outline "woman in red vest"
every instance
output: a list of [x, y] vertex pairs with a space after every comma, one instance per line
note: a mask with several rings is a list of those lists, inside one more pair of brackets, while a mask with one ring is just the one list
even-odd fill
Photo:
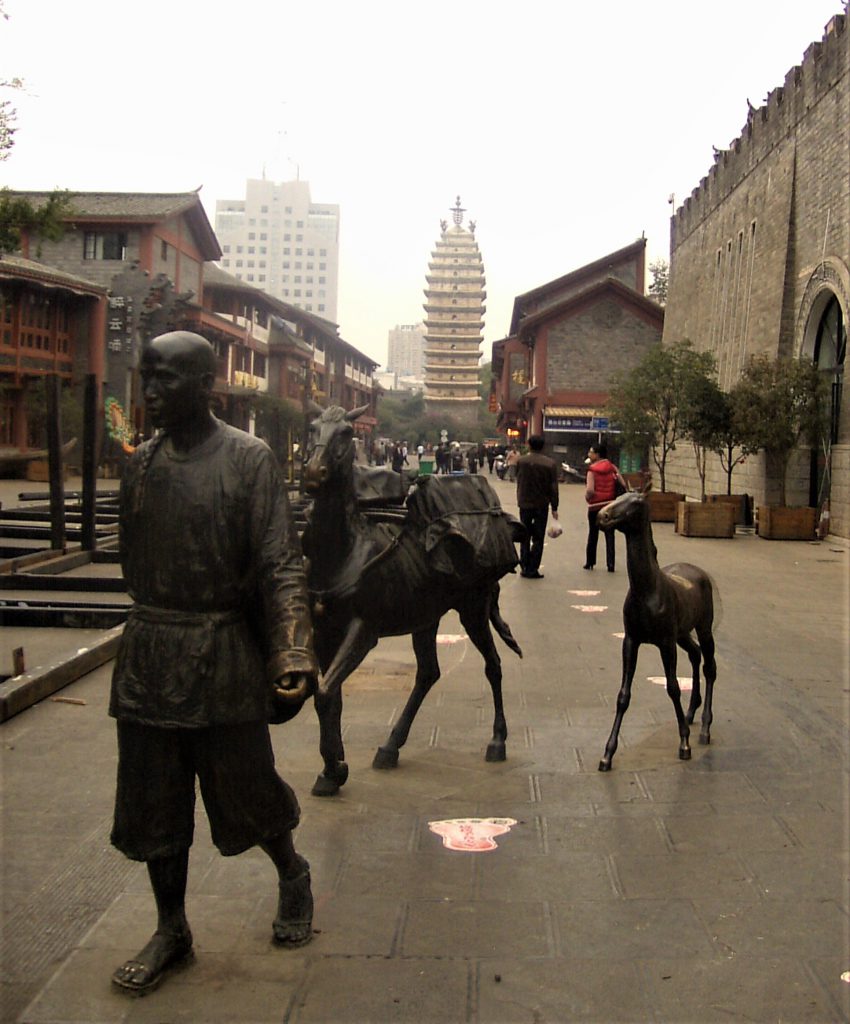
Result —
[[[627, 488], [618, 468], [607, 457], [607, 447], [603, 443], [590, 447], [588, 454], [588, 471], [586, 481], [586, 499], [588, 506], [588, 522], [589, 526], [584, 569], [591, 570], [595, 567], [599, 531], [597, 520], [599, 511], [617, 497], [617, 482], [621, 485], [624, 492]], [[607, 568], [609, 572], [615, 572], [615, 531], [609, 529], [605, 534]]]

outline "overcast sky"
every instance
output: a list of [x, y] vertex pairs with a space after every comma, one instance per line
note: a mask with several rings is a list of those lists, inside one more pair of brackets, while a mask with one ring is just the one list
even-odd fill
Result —
[[14, 95], [19, 119], [14, 151], [0, 167], [0, 182], [14, 188], [181, 192], [198, 188], [212, 224], [217, 199], [241, 198], [248, 177], [309, 181], [313, 201], [341, 205], [339, 325], [342, 337], [373, 358], [385, 363], [388, 329], [421, 319], [428, 258], [457, 194], [477, 226], [488, 290], [484, 352], [507, 332], [514, 297], [647, 235], [649, 259], [668, 256], [670, 194], [679, 206], [712, 165], [712, 146], [723, 148], [742, 132], [749, 100], [757, 107], [843, 8], [843, 0], [616, 0], [594, 4], [572, 0], [430, 0], [426, 3], [336, 0], [243, 0], [228, 5], [175, 0], [130, 4], [107, 0], [4, 0], [9, 19], [0, 24], [0, 78], [24, 77], [27, 91]]

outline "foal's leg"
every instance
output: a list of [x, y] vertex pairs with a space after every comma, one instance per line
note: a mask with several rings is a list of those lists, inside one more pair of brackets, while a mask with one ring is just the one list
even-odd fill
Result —
[[710, 627], [698, 632], [700, 646], [703, 657], [703, 668], [705, 679], [705, 701], [703, 709], [699, 742], [703, 745], [710, 745], [710, 729], [713, 719], [712, 709], [713, 689], [717, 672], [715, 656], [715, 644]]
[[678, 640], [679, 645], [688, 655], [692, 668], [692, 690], [688, 710], [686, 716], [688, 724], [692, 724], [696, 712], [702, 702], [700, 688], [700, 668], [701, 654], [699, 646], [690, 635]]
[[371, 767], [379, 769], [396, 767], [399, 759], [399, 751], [406, 741], [414, 719], [425, 697], [440, 676], [436, 645], [436, 639], [439, 621], [426, 629], [413, 633], [412, 638], [417, 664], [417, 671], [414, 687], [402, 712], [384, 744], [378, 748]]
[[680, 737], [679, 752], [679, 759], [686, 760], [691, 758], [689, 739], [690, 730], [681, 703], [681, 693], [676, 673], [677, 667], [677, 652], [675, 640], [660, 646], [660, 651], [665, 673], [667, 693], [673, 704], [677, 719]]
[[470, 638], [485, 660], [485, 673], [492, 691], [494, 710], [493, 734], [484, 758], [489, 762], [497, 762], [506, 760], [506, 747], [507, 729], [503, 706], [501, 662], [489, 624], [490, 618], [490, 600], [474, 600], [458, 610], [460, 619]]
[[613, 757], [617, 749], [619, 732], [624, 715], [630, 704], [631, 689], [636, 667], [639, 645], [627, 633], [622, 646], [622, 678], [621, 687], [617, 697], [615, 719], [610, 735], [606, 744], [603, 756], [598, 765], [598, 771], [610, 771]]

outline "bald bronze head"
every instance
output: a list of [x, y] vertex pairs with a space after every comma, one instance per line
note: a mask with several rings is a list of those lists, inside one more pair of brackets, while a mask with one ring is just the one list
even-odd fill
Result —
[[200, 335], [186, 331], [174, 331], [155, 337], [142, 351], [140, 369], [145, 403], [154, 426], [164, 430], [173, 436], [202, 432], [210, 420], [209, 403], [215, 378], [216, 362], [214, 350], [208, 341]]

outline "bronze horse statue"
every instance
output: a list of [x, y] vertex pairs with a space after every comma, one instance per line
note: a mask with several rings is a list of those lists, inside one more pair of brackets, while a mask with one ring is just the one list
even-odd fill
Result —
[[[714, 592], [710, 577], [701, 569], [688, 563], [675, 563], [660, 569], [651, 530], [649, 509], [642, 492], [629, 492], [602, 509], [598, 517], [599, 528], [620, 530], [626, 537], [629, 589], [623, 607], [625, 634], [622, 647], [622, 683], [617, 699], [615, 720], [598, 768], [609, 772], [617, 748], [620, 726], [629, 704], [640, 644], [652, 644], [659, 648], [666, 678], [666, 688], [675, 710], [680, 734], [679, 759], [690, 760], [689, 728], [700, 705], [700, 662], [702, 657], [705, 680], [705, 699], [699, 740], [702, 745], [710, 743], [713, 687], [716, 676], [715, 645], [713, 636]], [[677, 678], [677, 644], [687, 653], [693, 670], [693, 684], [687, 715], [682, 710], [680, 688]]]
[[[462, 573], [440, 571], [440, 551], [428, 547], [427, 529], [412, 520], [410, 503], [384, 515], [368, 515], [359, 507], [355, 483], [353, 423], [368, 407], [345, 412], [341, 407], [315, 408], [319, 415], [311, 424], [302, 477], [305, 492], [312, 500], [302, 538], [313, 613], [315, 642], [322, 676], [315, 702], [320, 724], [320, 750], [325, 765], [311, 792], [318, 796], [335, 795], [348, 777], [341, 734], [342, 684], [383, 636], [411, 634], [417, 667], [414, 687], [400, 716], [372, 762], [375, 768], [395, 768], [419, 706], [440, 675], [436, 641], [439, 621], [450, 609], [455, 609], [466, 632], [483, 657], [495, 709], [492, 737], [485, 753], [488, 761], [505, 760], [507, 730], [501, 693], [501, 664], [490, 627], [521, 657], [521, 650], [500, 613], [498, 580], [518, 563], [512, 530], [484, 478], [476, 478], [477, 489], [487, 488], [495, 505], [476, 518], [476, 527], [489, 535], [502, 529], [501, 557], [488, 567], [466, 562]], [[439, 494], [451, 493], [452, 478], [423, 477], [416, 492], [440, 487]]]

